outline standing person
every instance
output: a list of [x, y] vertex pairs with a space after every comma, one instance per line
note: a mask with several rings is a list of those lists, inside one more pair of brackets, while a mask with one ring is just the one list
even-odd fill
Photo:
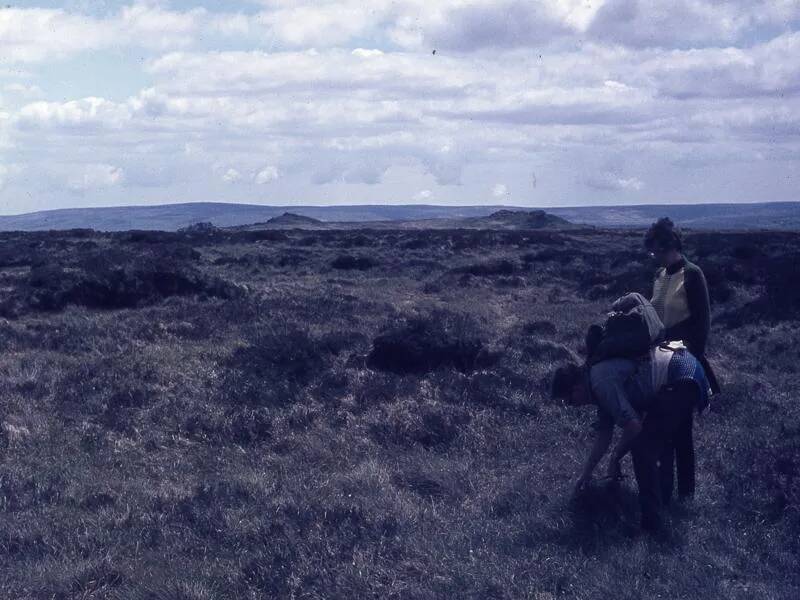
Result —
[[[655, 278], [651, 302], [664, 325], [666, 340], [682, 340], [704, 368], [712, 393], [720, 392], [716, 378], [705, 356], [705, 350], [710, 327], [710, 305], [708, 287], [702, 270], [695, 264], [688, 261], [682, 253], [681, 232], [668, 217], [664, 217], [652, 224], [645, 236], [644, 245], [660, 265]], [[674, 470], [677, 465], [678, 495], [683, 499], [693, 497], [695, 489], [695, 460], [693, 440], [693, 417], [690, 413], [686, 422], [682, 424], [661, 460], [662, 488], [665, 494], [664, 502], [669, 502], [674, 485]]]
[[623, 358], [612, 358], [582, 367], [573, 363], [558, 368], [553, 375], [551, 392], [553, 398], [562, 399], [572, 406], [595, 404], [597, 408], [596, 439], [575, 487], [576, 494], [582, 492], [590, 482], [594, 471], [611, 446], [615, 424], [623, 431], [613, 450], [607, 469], [608, 478], [615, 480], [619, 477], [619, 461], [630, 449], [639, 493], [642, 529], [656, 531], [661, 528], [661, 509], [664, 497], [663, 481], [659, 475], [658, 463], [668, 443], [695, 409], [703, 410], [708, 402], [708, 384], [702, 366], [684, 346], [679, 349], [659, 348], [653, 360], [639, 361]]

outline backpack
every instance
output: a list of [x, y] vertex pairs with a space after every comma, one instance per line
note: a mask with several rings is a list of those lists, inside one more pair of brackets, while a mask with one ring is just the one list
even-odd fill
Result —
[[604, 325], [592, 325], [586, 334], [587, 363], [592, 364], [610, 358], [647, 358], [651, 348], [663, 340], [665, 329], [652, 304], [639, 293], [630, 293], [618, 299], [613, 303]]

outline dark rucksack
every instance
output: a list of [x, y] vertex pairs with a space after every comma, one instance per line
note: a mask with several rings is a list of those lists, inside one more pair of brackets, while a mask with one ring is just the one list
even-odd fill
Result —
[[629, 293], [613, 303], [604, 325], [592, 325], [586, 333], [587, 362], [591, 364], [610, 358], [639, 358], [647, 355], [651, 347], [657, 344], [664, 339], [664, 326], [650, 302], [639, 293]]

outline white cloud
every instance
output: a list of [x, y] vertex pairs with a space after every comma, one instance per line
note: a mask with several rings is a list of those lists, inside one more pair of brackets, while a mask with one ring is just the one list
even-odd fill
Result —
[[254, 178], [254, 182], [259, 185], [263, 185], [274, 181], [278, 179], [280, 175], [278, 169], [274, 166], [269, 165], [264, 167], [256, 173]]
[[433, 198], [433, 194], [431, 190], [424, 189], [414, 194], [413, 199], [416, 202], [427, 202]]
[[295, 6], [285, 6], [273, 11], [264, 12], [259, 15], [259, 23], [269, 29], [271, 33], [284, 43], [294, 46], [312, 45], [312, 46], [341, 44], [358, 35], [372, 25], [373, 14], [361, 4], [343, 2], [345, 3], [326, 3]]
[[677, 51], [661, 54], [645, 63], [643, 71], [650, 76], [661, 94], [680, 98], [707, 97], [711, 98], [748, 97], [761, 95], [768, 96], [781, 93], [794, 94], [800, 87], [800, 61], [794, 59], [800, 54], [800, 31], [776, 37], [768, 42], [747, 48], [712, 48]]
[[356, 163], [344, 172], [343, 178], [346, 183], [375, 185], [380, 183], [388, 167], [387, 165], [371, 160], [366, 159], [364, 162]]
[[67, 175], [67, 187], [71, 190], [77, 192], [83, 192], [107, 188], [118, 185], [124, 181], [124, 173], [121, 168], [108, 164], [90, 164], [76, 167], [75, 171]]
[[601, 172], [589, 176], [584, 179], [584, 184], [591, 188], [603, 191], [618, 191], [631, 190], [636, 191], [640, 190], [644, 187], [644, 183], [639, 179], [635, 177], [625, 177], [613, 172]]
[[434, 49], [473, 50], [485, 47], [511, 47], [544, 46], [559, 36], [569, 35], [573, 28], [566, 22], [565, 15], [557, 12], [553, 3], [530, 0], [496, 0], [492, 2], [448, 2], [439, 12], [418, 7], [402, 16], [395, 25], [393, 36], [398, 43], [412, 47], [426, 45]]
[[373, 49], [355, 48], [351, 53], [352, 55], [363, 58], [367, 58], [383, 56], [385, 53], [378, 49]]
[[608, 0], [602, 2], [586, 33], [593, 38], [615, 44], [624, 44], [636, 47], [693, 48], [731, 45], [748, 38], [771, 37], [796, 26], [800, 20], [800, 3], [795, 0], [672, 0], [668, 2], [647, 2], [643, 0]]
[[142, 3], [137, 3], [130, 6], [123, 7], [119, 17], [106, 26], [117, 30], [122, 37], [130, 43], [157, 48], [171, 48], [191, 45], [202, 26], [202, 20], [206, 17], [207, 13], [205, 9], [199, 8], [183, 12], [179, 12], [166, 10], [157, 5]]
[[132, 47], [156, 50], [198, 47], [218, 39], [261, 43], [267, 50], [312, 47], [321, 48], [344, 46], [353, 41], [373, 40], [380, 50], [395, 44], [412, 50], [472, 52], [487, 48], [533, 47], [543, 49], [567, 45], [576, 40], [643, 47], [683, 48], [732, 44], [745, 37], [786, 32], [800, 23], [800, 3], [794, 0], [676, 0], [657, 3], [640, 0], [599, 0], [590, 3], [583, 0], [437, 0], [371, 0], [367, 6], [359, 0], [300, 0], [293, 2], [263, 2], [263, 10], [257, 13], [213, 11], [200, 7], [174, 11], [161, 2], [136, 1], [99, 17], [63, 9], [7, 8], [0, 11], [0, 52], [7, 62], [32, 62], [69, 57], [79, 52], [109, 48]]
[[127, 106], [98, 97], [88, 97], [83, 99], [62, 103], [41, 101], [26, 105], [18, 112], [17, 123], [24, 128], [57, 127], [80, 129], [105, 127], [112, 128], [121, 127], [123, 123], [130, 119], [130, 112]]
[[62, 60], [81, 52], [112, 48], [134, 47], [158, 50], [188, 47], [201, 42], [204, 38], [223, 37], [235, 38], [260, 32], [255, 18], [240, 14], [212, 13], [201, 7], [182, 11], [169, 10], [156, 3], [138, 1], [121, 8], [118, 12], [101, 17], [75, 13], [62, 9], [28, 8], [0, 8], [0, 51], [4, 60], [13, 63], [34, 63], [51, 59]]
[[226, 183], [235, 183], [241, 180], [242, 176], [240, 172], [233, 168], [228, 168], [222, 176], [222, 180]]
[[495, 198], [504, 198], [510, 195], [507, 186], [502, 183], [498, 183], [493, 186], [492, 191], [492, 196]]
[[[484, 201], [498, 181], [522, 203], [545, 189], [550, 202], [570, 202], [588, 190], [624, 191], [626, 199], [643, 199], [644, 182], [661, 197], [688, 197], [681, 174], [666, 175], [670, 165], [712, 165], [719, 171], [697, 184], [716, 188], [716, 197], [767, 193], [755, 184], [733, 186], [722, 171], [744, 156], [767, 156], [761, 168], [775, 170], [769, 181], [788, 181], [782, 171], [797, 166], [800, 138], [800, 3], [795, 0], [678, 0], [661, 4], [632, 0], [528, 0], [371, 0], [264, 0], [259, 8], [229, 2], [224, 9], [184, 7], [192, 3], [138, 2], [110, 10], [83, 3], [85, 14], [63, 9], [0, 9], [0, 50], [5, 104], [0, 115], [0, 149], [34, 177], [52, 170], [57, 181], [71, 164], [117, 165], [122, 174], [116, 195], [136, 187], [132, 201], [218, 194], [221, 181], [272, 185], [277, 193], [318, 202], [381, 198], [415, 198], [433, 185], [438, 201]], [[97, 77], [71, 77], [69, 87], [55, 77], [64, 60], [83, 52], [80, 69], [98, 67]], [[223, 192], [230, 199], [245, 199], [251, 185], [230, 185]], [[125, 70], [109, 75], [106, 67], [122, 53]], [[548, 175], [536, 190], [530, 167]], [[791, 191], [777, 188], [773, 198], [785, 198]]]
[[64, 56], [90, 49], [109, 45], [113, 40], [112, 30], [103, 27], [97, 20], [87, 17], [69, 14], [62, 10], [57, 10], [34, 8], [30, 9], [4, 8], [0, 10], [0, 52], [5, 60], [11, 62], [36, 62], [48, 58]]

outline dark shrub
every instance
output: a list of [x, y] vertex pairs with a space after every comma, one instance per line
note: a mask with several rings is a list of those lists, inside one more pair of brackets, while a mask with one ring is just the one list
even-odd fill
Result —
[[181, 262], [196, 261], [201, 258], [201, 254], [190, 245], [177, 243], [173, 243], [160, 246], [154, 252], [154, 256], [163, 261], [172, 261]]
[[642, 268], [633, 268], [617, 274], [602, 275], [603, 278], [607, 277], [607, 279], [601, 283], [596, 283], [596, 278], [592, 275], [589, 276], [589, 282], [595, 283], [588, 290], [584, 288], [584, 293], [587, 298], [593, 300], [604, 298], [617, 298], [631, 292], [638, 292], [649, 298], [653, 283], [653, 274]]
[[733, 328], [763, 320], [769, 322], [792, 320], [800, 317], [800, 286], [794, 284], [797, 264], [800, 264], [800, 254], [788, 254], [771, 258], [763, 267], [763, 287], [760, 296], [754, 301], [746, 304], [738, 309], [727, 312], [719, 317], [719, 321], [728, 327]]
[[380, 263], [369, 257], [363, 256], [341, 255], [332, 261], [331, 266], [336, 269], [345, 270], [366, 270], [376, 266]]
[[19, 244], [11, 243], [6, 243], [0, 247], [0, 268], [23, 266], [31, 265], [43, 260], [44, 256], [37, 251], [32, 251], [23, 247]]
[[209, 222], [197, 222], [184, 227], [178, 229], [178, 233], [191, 234], [203, 234], [214, 233], [218, 231], [218, 229], [213, 223]]
[[734, 289], [726, 283], [714, 287], [709, 293], [711, 302], [713, 303], [722, 304], [726, 303], [732, 299], [734, 295]]
[[75, 303], [98, 308], [116, 308], [138, 306], [164, 297], [198, 294], [227, 298], [235, 297], [238, 291], [235, 287], [219, 279], [205, 277], [192, 269], [175, 265], [170, 261], [159, 261], [136, 265], [129, 269], [112, 269], [93, 274], [88, 274], [74, 286], [70, 300]]
[[460, 425], [465, 422], [465, 414], [425, 407], [421, 412], [420, 421], [407, 431], [409, 438], [425, 447], [448, 445], [453, 442], [459, 433]]
[[178, 241], [182, 237], [178, 233], [162, 231], [134, 230], [118, 234], [120, 240], [124, 242], [134, 243], [155, 244]]
[[92, 229], [88, 228], [72, 228], [74, 229], [58, 230], [50, 232], [67, 238], [82, 239], [98, 236], [98, 232]]
[[797, 317], [800, 313], [800, 285], [796, 284], [797, 269], [800, 262], [800, 254], [794, 254], [774, 257], [767, 263], [764, 278], [764, 287], [762, 300], [765, 304], [765, 308], [769, 316], [781, 319]]
[[339, 245], [343, 248], [361, 247], [370, 246], [374, 245], [374, 241], [370, 238], [363, 234], [358, 234], [353, 236], [349, 236], [342, 239]]
[[269, 406], [288, 406], [296, 401], [301, 389], [324, 372], [324, 348], [306, 332], [294, 326], [271, 325], [259, 327], [250, 337], [248, 345], [235, 350], [225, 364], [228, 369], [219, 392], [224, 403]]
[[228, 366], [259, 378], [272, 379], [281, 379], [299, 383], [306, 383], [322, 367], [322, 357], [318, 343], [307, 332], [295, 327], [273, 327], [259, 328], [251, 338], [249, 345], [237, 349], [230, 358]]
[[701, 267], [708, 286], [710, 299], [713, 303], [717, 303], [721, 304], [729, 301], [734, 296], [734, 291], [730, 284], [730, 281], [737, 281], [742, 279], [742, 274], [737, 270], [735, 265], [728, 265], [723, 269], [717, 263], [711, 262], [706, 262]]
[[128, 308], [146, 305], [171, 296], [202, 295], [230, 299], [238, 297], [242, 292], [239, 288], [221, 279], [206, 276], [190, 266], [168, 258], [144, 258], [128, 264], [115, 264], [91, 254], [83, 263], [81, 269], [65, 269], [57, 265], [51, 264], [32, 268], [25, 287], [21, 291], [21, 303], [37, 310], [58, 310], [69, 304], [106, 309]]
[[538, 320], [534, 321], [528, 322], [523, 326], [524, 333], [528, 335], [535, 335], [548, 336], [555, 335], [557, 331], [556, 327], [552, 322], [544, 320]]
[[503, 259], [499, 259], [480, 263], [477, 263], [454, 269], [455, 273], [467, 273], [471, 275], [478, 276], [511, 275], [515, 272], [516, 268], [514, 263], [509, 260]]
[[525, 287], [526, 283], [525, 278], [518, 276], [507, 277], [503, 276], [496, 279], [496, 285], [499, 287], [518, 288]]
[[87, 252], [96, 250], [100, 247], [96, 242], [87, 240], [88, 241], [83, 241], [79, 242], [75, 245], [76, 249], [81, 252]]
[[98, 398], [96, 404], [88, 406], [91, 410], [95, 410], [97, 421], [110, 429], [118, 431], [130, 431], [134, 424], [134, 411], [146, 405], [149, 399], [147, 391], [135, 386], [133, 382], [127, 382], [123, 384], [116, 384], [121, 387], [110, 390], [110, 394], [103, 403]]
[[439, 282], [431, 281], [425, 283], [422, 287], [423, 293], [428, 294], [438, 294], [442, 292], [444, 288]]
[[481, 371], [471, 375], [464, 388], [463, 398], [471, 404], [475, 404], [494, 407], [498, 407], [503, 406], [506, 402], [504, 396], [506, 389], [505, 383], [501, 376], [495, 373], [486, 371]]
[[308, 255], [303, 253], [295, 252], [290, 253], [283, 253], [277, 258], [276, 265], [282, 268], [287, 267], [295, 267], [306, 262], [308, 259]]
[[763, 256], [763, 252], [760, 247], [752, 243], [742, 243], [734, 246], [731, 251], [731, 254], [735, 259], [747, 261]]
[[213, 264], [218, 266], [235, 265], [246, 267], [254, 264], [254, 256], [251, 254], [246, 254], [239, 256], [235, 256], [227, 255], [221, 256], [213, 260]]
[[572, 352], [565, 345], [546, 340], [530, 340], [522, 350], [524, 360], [532, 363], [553, 362], [574, 359]]
[[288, 239], [287, 235], [284, 231], [278, 230], [256, 230], [252, 231], [237, 232], [233, 236], [233, 240], [239, 242], [245, 242], [272, 241], [284, 241]]
[[523, 254], [522, 258], [525, 263], [544, 262], [558, 261], [565, 265], [576, 257], [576, 252], [554, 248], [544, 248], [544, 249]]
[[475, 249], [486, 246], [486, 233], [479, 231], [474, 231], [470, 232], [460, 232], [453, 235], [451, 239], [452, 248], [456, 251]]
[[367, 339], [364, 335], [357, 332], [337, 330], [321, 335], [317, 341], [320, 348], [333, 355], [337, 355], [346, 350], [352, 350], [358, 346], [366, 343]]
[[312, 236], [304, 236], [292, 241], [292, 245], [304, 247], [317, 245], [319, 241], [319, 238]]
[[34, 267], [30, 271], [27, 282], [29, 287], [27, 302], [31, 307], [41, 310], [56, 310], [61, 308], [69, 302], [72, 290], [74, 286], [75, 275], [68, 273], [59, 265], [48, 264]]
[[430, 244], [430, 240], [426, 236], [422, 235], [418, 235], [405, 240], [400, 243], [400, 247], [404, 249], [413, 250], [427, 248]]
[[704, 234], [692, 238], [687, 244], [697, 258], [705, 258], [713, 255], [719, 252], [721, 246], [718, 234]]
[[368, 357], [368, 365], [373, 368], [400, 373], [423, 373], [443, 367], [452, 367], [463, 372], [469, 372], [493, 362], [493, 358], [479, 338], [477, 326], [468, 315], [457, 314], [444, 311], [438, 311], [427, 317], [412, 317], [397, 325], [393, 325], [374, 339], [372, 350]]

